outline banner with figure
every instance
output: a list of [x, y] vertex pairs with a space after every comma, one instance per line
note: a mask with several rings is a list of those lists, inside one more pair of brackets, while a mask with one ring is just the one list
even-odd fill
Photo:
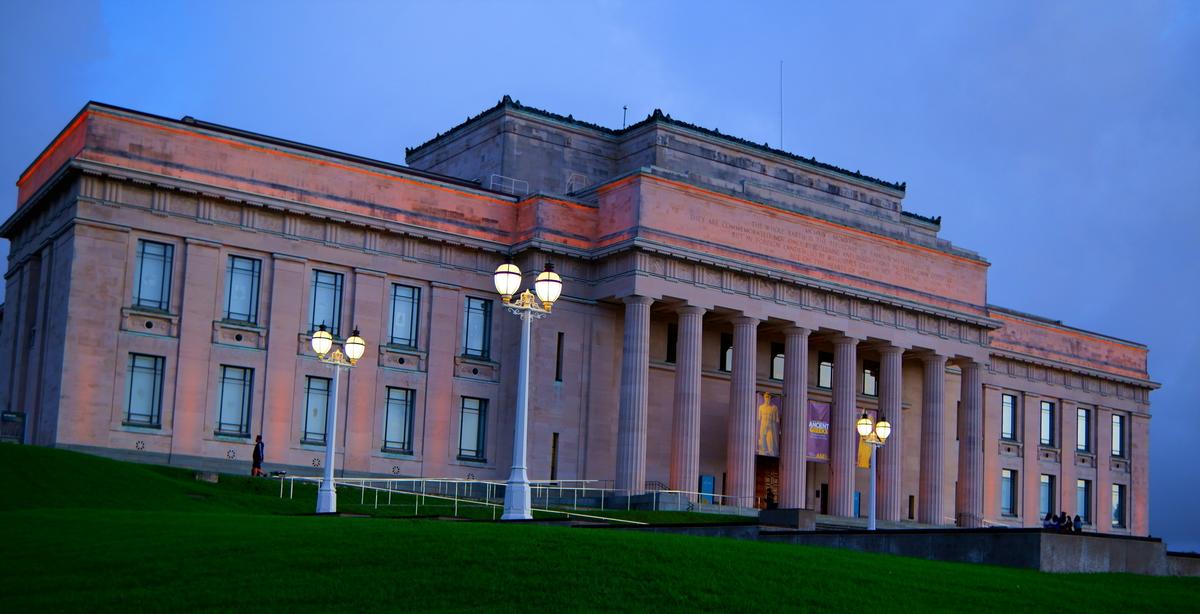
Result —
[[829, 437], [830, 404], [811, 400], [808, 403], [808, 427], [806, 447], [808, 461], [829, 462]]
[[780, 409], [778, 403], [779, 397], [770, 393], [758, 392], [757, 397], [758, 436], [756, 449], [758, 455], [775, 457], [779, 457], [780, 425]]

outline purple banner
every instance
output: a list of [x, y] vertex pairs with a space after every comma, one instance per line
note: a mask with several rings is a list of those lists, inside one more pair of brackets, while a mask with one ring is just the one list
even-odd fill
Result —
[[806, 448], [808, 461], [829, 462], [829, 438], [830, 404], [816, 401], [808, 401], [808, 428]]

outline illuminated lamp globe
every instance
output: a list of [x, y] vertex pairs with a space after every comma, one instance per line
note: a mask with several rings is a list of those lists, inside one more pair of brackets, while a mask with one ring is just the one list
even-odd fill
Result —
[[873, 425], [868, 415], [864, 412], [861, 417], [856, 423], [856, 429], [860, 436], [865, 437], [871, 433]]
[[316, 332], [313, 333], [311, 340], [312, 347], [318, 356], [323, 357], [329, 352], [332, 347], [333, 342], [333, 338], [326, 328], [325, 324], [321, 324]]
[[875, 432], [881, 441], [881, 442], [885, 441], [890, 436], [892, 428], [890, 424], [886, 419], [881, 417], [881, 419], [875, 424]]
[[361, 337], [358, 329], [354, 328], [351, 336], [345, 341], [344, 346], [345, 352], [352, 365], [365, 353], [365, 342]]
[[494, 281], [497, 292], [501, 295], [504, 302], [509, 302], [519, 289], [522, 277], [520, 269], [514, 264], [509, 261], [500, 265], [496, 270], [494, 274]]
[[535, 291], [538, 297], [542, 301], [544, 310], [549, 311], [555, 301], [559, 298], [562, 288], [562, 282], [561, 278], [553, 269], [553, 263], [547, 263], [544, 271], [537, 276], [534, 285]]

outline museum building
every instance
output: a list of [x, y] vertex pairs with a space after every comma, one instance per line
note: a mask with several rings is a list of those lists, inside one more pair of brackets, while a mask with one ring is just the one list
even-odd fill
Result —
[[[533, 327], [528, 463], [532, 480], [596, 479], [624, 491], [679, 489], [745, 507], [805, 507], [836, 516], [864, 515], [868, 473], [859, 467], [855, 421], [864, 413], [889, 419], [893, 434], [879, 451], [879, 518], [958, 526], [1038, 526], [1047, 512], [1079, 514], [1094, 531], [1148, 534], [1149, 380], [1146, 346], [987, 303], [987, 260], [939, 236], [940, 220], [903, 210], [905, 187], [677, 120], [659, 111], [619, 131], [526, 106], [505, 97], [497, 105], [407, 152], [407, 165], [391, 164], [192, 119], [171, 119], [94, 102], [85, 106], [19, 177], [17, 210], [1, 227], [11, 245], [3, 310], [0, 394], [7, 438], [146, 462], [246, 472], [255, 434], [266, 440], [266, 468], [315, 475], [324, 459], [326, 412], [338, 411], [338, 470], [347, 475], [450, 477], [504, 480], [511, 462], [520, 320], [505, 312], [491, 273], [509, 258], [531, 277], [552, 261], [564, 281], [562, 298]], [[359, 330], [369, 349], [333, 396], [331, 371], [310, 350], [310, 335], [323, 323], [340, 340]]]

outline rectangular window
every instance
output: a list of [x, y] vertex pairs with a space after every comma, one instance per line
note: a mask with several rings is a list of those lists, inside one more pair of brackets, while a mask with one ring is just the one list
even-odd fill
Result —
[[227, 268], [226, 302], [224, 318], [228, 320], [251, 323], [258, 323], [259, 292], [261, 271], [261, 261], [257, 259], [230, 255]]
[[302, 443], [322, 445], [326, 444], [326, 422], [331, 390], [331, 380], [328, 378], [309, 376], [306, 379], [305, 408], [305, 417]]
[[412, 438], [415, 390], [410, 389], [387, 387], [383, 451], [412, 454]]
[[825, 352], [818, 352], [818, 362], [817, 387], [828, 389], [832, 388], [833, 364], [833, 354]]
[[1053, 403], [1048, 401], [1042, 401], [1040, 405], [1040, 418], [1041, 422], [1040, 429], [1040, 444], [1046, 446], [1054, 446], [1055, 442], [1054, 421], [1055, 407]]
[[392, 284], [392, 299], [390, 344], [416, 348], [418, 343], [418, 333], [420, 292], [419, 288], [398, 284]]
[[125, 423], [131, 425], [157, 427], [161, 425], [162, 396], [165, 358], [161, 357], [131, 353], [128, 368], [128, 394], [125, 418]]
[[784, 345], [780, 343], [771, 343], [771, 366], [770, 375], [771, 379], [780, 380], [784, 379], [785, 358], [784, 349]]
[[462, 397], [459, 448], [459, 459], [482, 461], [485, 456], [485, 427], [487, 400], [473, 397]]
[[665, 362], [673, 364], [677, 362], [678, 331], [678, 327], [677, 323], [668, 323], [666, 333], [666, 355]]
[[1056, 513], [1055, 498], [1055, 476], [1051, 475], [1043, 474], [1040, 477], [1039, 493], [1040, 497], [1039, 510], [1040, 518], [1044, 518], [1048, 514]]
[[1001, 429], [1001, 437], [1008, 440], [1014, 440], [1016, 431], [1017, 399], [1016, 395], [1006, 394], [1002, 394], [1001, 418], [1002, 422]]
[[1077, 490], [1076, 494], [1077, 498], [1076, 505], [1077, 512], [1084, 524], [1090, 525], [1092, 522], [1091, 514], [1092, 506], [1092, 484], [1090, 480], [1079, 479], [1077, 482]]
[[173, 245], [144, 240], [140, 240], [138, 245], [133, 302], [135, 306], [165, 311], [169, 311], [173, 255]]
[[324, 324], [329, 332], [335, 337], [340, 337], [340, 321], [342, 301], [343, 281], [343, 274], [317, 270], [313, 270], [311, 314], [309, 331], [316, 331], [320, 325]]
[[555, 382], [563, 382], [563, 358], [565, 333], [559, 331], [557, 334], [556, 354], [555, 371]]
[[733, 335], [728, 333], [722, 333], [720, 337], [720, 351], [719, 370], [725, 372], [730, 372], [733, 358]]
[[250, 430], [250, 418], [253, 383], [253, 369], [222, 365], [220, 369], [220, 394], [218, 418], [216, 429], [217, 434], [248, 437]]
[[1003, 469], [1001, 479], [1001, 514], [1007, 516], [1016, 516], [1017, 496], [1017, 472], [1013, 470]]
[[1077, 450], [1083, 452], [1090, 452], [1091, 430], [1090, 423], [1091, 410], [1080, 406], [1077, 410]]
[[863, 382], [862, 384], [863, 394], [867, 396], [878, 396], [878, 389], [879, 363], [871, 361], [864, 361], [863, 374]]
[[1114, 528], [1126, 528], [1126, 487], [1122, 484], [1113, 484], [1111, 492], [1111, 513], [1112, 511], [1111, 526]]
[[463, 355], [487, 360], [490, 356], [491, 300], [467, 297], [465, 303], [465, 311]]
[[1120, 414], [1113, 414], [1112, 419], [1111, 454], [1115, 457], [1121, 457], [1125, 456], [1125, 416]]

